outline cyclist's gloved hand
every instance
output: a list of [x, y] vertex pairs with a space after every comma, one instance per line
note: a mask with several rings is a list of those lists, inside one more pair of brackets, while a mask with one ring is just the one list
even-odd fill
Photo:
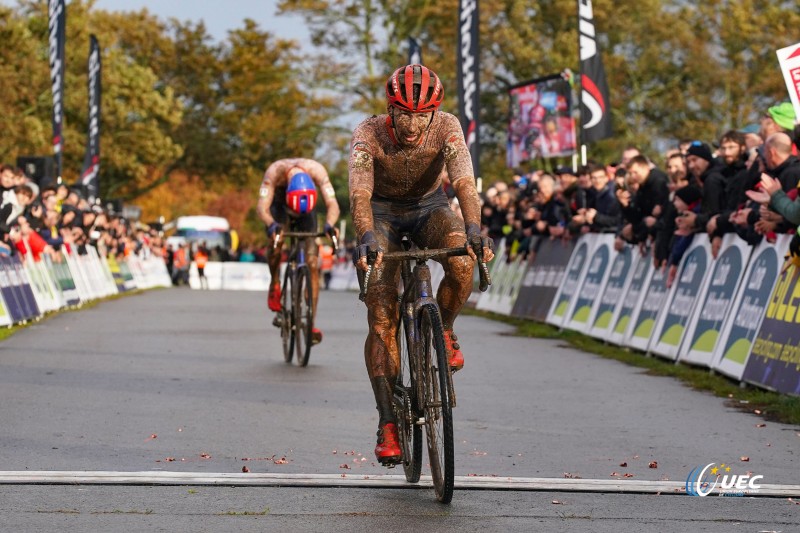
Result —
[[269, 237], [273, 237], [281, 231], [282, 227], [282, 225], [276, 222], [272, 222], [268, 227], [267, 232]]
[[368, 263], [367, 259], [374, 255], [375, 259], [375, 265], [376, 267], [380, 265], [381, 255], [383, 251], [373, 231], [365, 232], [360, 241], [360, 245], [354, 249], [353, 260], [354, 264], [366, 271]]
[[338, 236], [338, 229], [336, 228], [332, 225], [328, 223], [325, 223], [324, 230], [325, 233], [328, 237], [332, 238], [336, 236]]
[[494, 244], [491, 238], [482, 236], [479, 225], [472, 223], [466, 225], [467, 240], [472, 252], [470, 255], [475, 255], [474, 259], [480, 258], [484, 262], [490, 261], [493, 257]]

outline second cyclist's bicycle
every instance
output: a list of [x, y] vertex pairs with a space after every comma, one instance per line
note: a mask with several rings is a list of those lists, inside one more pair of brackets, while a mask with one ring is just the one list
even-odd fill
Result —
[[[310, 267], [306, 262], [306, 254], [307, 240], [326, 236], [325, 232], [301, 232], [283, 231], [275, 241], [276, 249], [284, 239], [291, 239], [291, 245], [289, 249], [287, 265], [284, 273], [281, 296], [281, 308], [279, 318], [284, 358], [287, 363], [291, 363], [295, 353], [297, 364], [303, 367], [308, 365], [312, 343], [312, 334], [314, 326], [314, 306]], [[334, 248], [338, 247], [335, 236], [333, 242]]]
[[[423, 447], [422, 427], [425, 431], [431, 474], [437, 499], [444, 504], [452, 500], [454, 484], [454, 446], [452, 408], [456, 406], [456, 398], [445, 344], [444, 331], [439, 308], [434, 296], [430, 269], [426, 262], [431, 259], [468, 255], [468, 247], [462, 247], [425, 250], [410, 250], [410, 241], [404, 240], [404, 251], [384, 253], [382, 261], [401, 261], [402, 290], [399, 295], [399, 318], [397, 336], [400, 359], [400, 368], [394, 388], [394, 407], [402, 453], [402, 463], [407, 481], [414, 483], [420, 480]], [[491, 282], [488, 270], [479, 253], [480, 290], [485, 291]], [[371, 264], [363, 278], [360, 300], [365, 300], [372, 268]]]

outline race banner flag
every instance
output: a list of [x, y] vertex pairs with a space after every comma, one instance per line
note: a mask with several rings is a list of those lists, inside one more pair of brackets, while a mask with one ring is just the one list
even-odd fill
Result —
[[585, 144], [606, 138], [612, 135], [610, 100], [610, 94], [597, 40], [591, 0], [578, 0], [581, 97], [581, 142]]
[[576, 150], [575, 124], [572, 115], [572, 92], [568, 81], [560, 74], [549, 76], [524, 82], [511, 87], [509, 91], [510, 106], [507, 147], [507, 167], [515, 168], [525, 161], [543, 158], [571, 156]]
[[53, 103], [53, 114], [52, 118], [53, 134], [53, 146], [57, 177], [61, 178], [62, 168], [63, 130], [63, 97], [65, 66], [65, 43], [66, 11], [65, 0], [48, 0], [49, 23], [48, 27], [49, 31], [48, 38], [50, 75]]
[[792, 104], [794, 108], [796, 117], [800, 117], [800, 42], [793, 45], [776, 51]]
[[409, 47], [409, 51], [408, 64], [423, 64], [422, 54], [422, 50], [420, 45], [416, 39], [412, 37], [408, 37]]
[[752, 352], [747, 362], [743, 376], [743, 380], [778, 392], [800, 396], [800, 329], [797, 324], [799, 319], [797, 296], [800, 292], [800, 268], [792, 264], [780, 273], [768, 305], [761, 326], [752, 346]]
[[100, 150], [101, 98], [101, 61], [99, 44], [95, 36], [91, 34], [90, 41], [90, 48], [88, 60], [88, 114], [89, 118], [86, 149], [81, 176], [82, 184], [86, 189], [89, 200], [92, 204], [99, 195], [99, 171], [100, 165], [99, 156]]
[[459, 0], [459, 25], [457, 55], [457, 67], [459, 116], [466, 143], [471, 155], [475, 178], [480, 177], [479, 153], [479, 23], [479, 13], [478, 0]]

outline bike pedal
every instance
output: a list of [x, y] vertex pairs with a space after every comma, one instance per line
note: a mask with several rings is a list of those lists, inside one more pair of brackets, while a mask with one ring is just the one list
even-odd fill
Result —
[[402, 462], [402, 457], [388, 457], [386, 458], [379, 459], [379, 463], [383, 466], [392, 469]]

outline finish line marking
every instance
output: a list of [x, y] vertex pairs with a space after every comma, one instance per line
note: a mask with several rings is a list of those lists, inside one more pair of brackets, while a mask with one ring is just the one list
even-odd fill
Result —
[[[75, 485], [153, 485], [167, 486], [176, 485], [282, 487], [306, 487], [333, 488], [338, 487], [407, 489], [432, 488], [431, 476], [423, 476], [418, 484], [409, 484], [402, 475], [311, 474], [235, 473], [217, 473], [203, 474], [183, 472], [47, 471], [0, 471], [0, 485], [70, 484]], [[673, 481], [619, 480], [560, 478], [532, 478], [489, 476], [455, 476], [455, 488], [459, 490], [496, 490], [606, 493], [685, 494], [685, 482]], [[800, 485], [762, 484], [759, 491], [746, 495], [750, 497], [800, 497]], [[710, 494], [715, 496], [720, 494], [716, 489]]]

